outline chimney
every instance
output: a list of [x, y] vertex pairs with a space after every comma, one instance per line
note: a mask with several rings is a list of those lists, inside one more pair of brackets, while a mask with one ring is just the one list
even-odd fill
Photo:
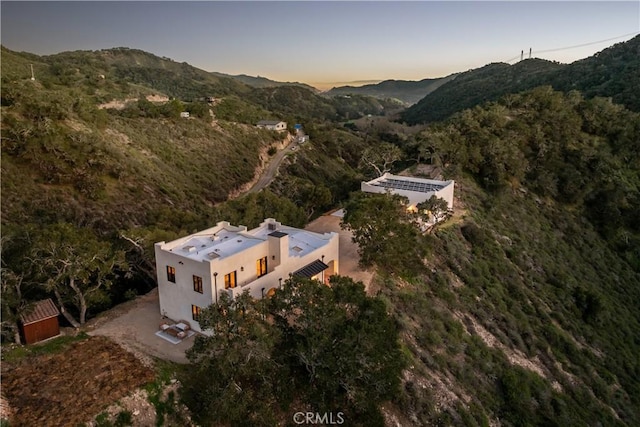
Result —
[[268, 243], [268, 271], [270, 272], [282, 263], [282, 259], [288, 257], [289, 235], [280, 231], [273, 231], [267, 235]]

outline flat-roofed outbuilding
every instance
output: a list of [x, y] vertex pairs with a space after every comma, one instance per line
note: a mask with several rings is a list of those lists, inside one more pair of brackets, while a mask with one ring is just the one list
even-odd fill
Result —
[[415, 208], [418, 204], [430, 199], [434, 195], [445, 200], [449, 210], [453, 210], [454, 180], [444, 181], [407, 176], [402, 176], [385, 173], [385, 174], [370, 181], [361, 183], [361, 191], [372, 193], [383, 193], [388, 192], [407, 197], [410, 204], [409, 208]]

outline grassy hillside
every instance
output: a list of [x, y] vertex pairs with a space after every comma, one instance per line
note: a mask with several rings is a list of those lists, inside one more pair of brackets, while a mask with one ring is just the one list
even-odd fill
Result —
[[444, 119], [454, 113], [488, 101], [494, 101], [506, 94], [515, 93], [542, 85], [551, 85], [554, 89], [563, 91], [578, 90], [582, 92], [589, 98], [596, 96], [608, 97], [634, 111], [640, 111], [640, 105], [637, 94], [640, 85], [640, 35], [629, 41], [617, 44], [591, 57], [566, 65], [537, 59], [525, 60], [513, 65], [503, 64], [493, 64], [461, 74], [454, 80], [443, 85], [403, 113], [402, 119], [408, 123], [428, 123]]
[[337, 97], [328, 99], [304, 88], [295, 86], [279, 86], [279, 87], [255, 89], [246, 96], [246, 100], [260, 106], [264, 109], [276, 113], [280, 117], [291, 122], [298, 122], [313, 121], [317, 122], [330, 121], [341, 121], [360, 118], [365, 115], [384, 115], [390, 112], [394, 112], [401, 108], [400, 104], [392, 100], [379, 100], [369, 96]]
[[108, 78], [121, 82], [144, 85], [172, 97], [188, 101], [196, 100], [208, 96], [220, 96], [247, 92], [250, 88], [234, 79], [216, 76], [185, 63], [179, 63], [167, 58], [161, 58], [141, 50], [124, 48], [117, 48], [97, 51], [83, 51], [67, 52], [49, 56], [45, 58], [57, 75], [65, 76], [74, 71], [84, 75], [88, 78], [97, 78], [97, 74], [101, 74]]
[[395, 99], [400, 101], [407, 105], [414, 104], [439, 87], [449, 81], [455, 78], [455, 74], [443, 78], [427, 79], [416, 81], [392, 80], [386, 80], [376, 84], [369, 84], [357, 87], [349, 86], [334, 87], [328, 91], [322, 94], [330, 97], [349, 95], [362, 95], [371, 96], [380, 99]]

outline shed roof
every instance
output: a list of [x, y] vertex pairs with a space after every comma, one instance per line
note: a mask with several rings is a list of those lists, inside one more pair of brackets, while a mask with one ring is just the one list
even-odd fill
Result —
[[58, 309], [50, 298], [48, 299], [39, 301], [33, 304], [33, 307], [24, 314], [21, 315], [21, 320], [23, 325], [27, 325], [51, 318], [56, 317], [60, 314]]

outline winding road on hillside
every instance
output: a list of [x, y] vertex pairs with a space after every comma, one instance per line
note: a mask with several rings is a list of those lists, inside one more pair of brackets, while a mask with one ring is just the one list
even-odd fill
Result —
[[299, 149], [299, 137], [295, 137], [289, 145], [275, 154], [270, 160], [268, 166], [266, 167], [257, 181], [247, 192], [247, 194], [258, 192], [269, 185], [276, 176], [279, 166], [286, 156], [287, 154]]

